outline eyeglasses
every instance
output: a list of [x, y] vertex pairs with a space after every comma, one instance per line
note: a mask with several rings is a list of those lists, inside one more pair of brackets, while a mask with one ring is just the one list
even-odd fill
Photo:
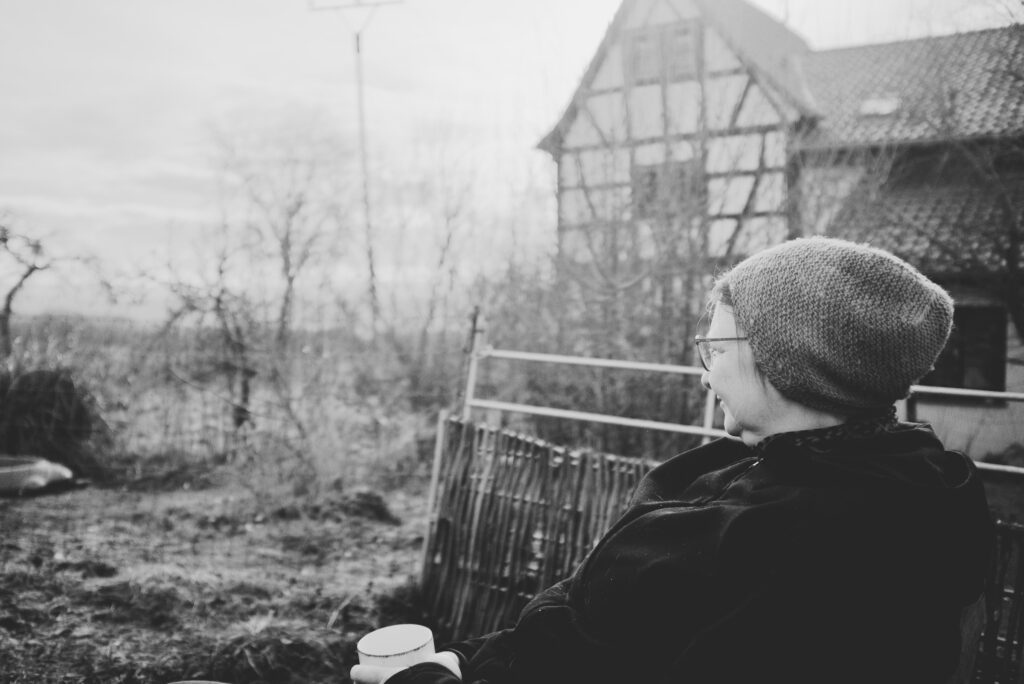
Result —
[[700, 335], [696, 335], [694, 341], [697, 347], [702, 365], [706, 371], [710, 371], [713, 365], [716, 354], [715, 350], [710, 348], [709, 343], [715, 342], [736, 341], [741, 341], [748, 340], [748, 337], [736, 337], [710, 338]]

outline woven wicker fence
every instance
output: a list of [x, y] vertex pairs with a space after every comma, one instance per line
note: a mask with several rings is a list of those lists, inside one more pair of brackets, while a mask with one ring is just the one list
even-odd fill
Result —
[[973, 682], [993, 682], [1012, 684], [1024, 683], [1024, 585], [1024, 525], [1002, 522], [997, 524], [997, 542], [993, 568], [987, 587], [987, 610], [984, 631], [979, 642]]
[[537, 591], [570, 574], [622, 511], [638, 481], [655, 463], [580, 450], [571, 451], [525, 436], [451, 419], [444, 424], [438, 485], [431, 513], [432, 525], [424, 562], [423, 589], [432, 602], [432, 615], [441, 630], [453, 638], [477, 635], [513, 624], [518, 612]]

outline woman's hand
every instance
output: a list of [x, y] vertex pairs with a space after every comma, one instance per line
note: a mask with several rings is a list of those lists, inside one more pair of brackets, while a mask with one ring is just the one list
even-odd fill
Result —
[[351, 667], [350, 676], [355, 684], [382, 684], [394, 674], [406, 668], [404, 667], [392, 668], [358, 664]]
[[[355, 684], [384, 684], [391, 676], [407, 667], [380, 667], [360, 664], [352, 667], [349, 675]], [[449, 651], [441, 651], [425, 658], [422, 662], [432, 662], [437, 663], [445, 667], [461, 680], [461, 672], [457, 655]]]

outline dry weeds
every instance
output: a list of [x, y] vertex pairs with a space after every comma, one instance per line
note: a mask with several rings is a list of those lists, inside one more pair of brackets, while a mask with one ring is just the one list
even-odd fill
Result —
[[89, 488], [30, 499], [0, 500], [0, 681], [12, 684], [161, 684], [178, 679], [215, 679], [235, 684], [276, 683], [347, 683], [358, 637], [378, 625], [406, 620], [424, 621], [416, 589], [409, 581], [417, 572], [424, 528], [424, 494], [396, 491], [382, 496], [370, 490], [334, 491], [297, 499], [225, 485], [216, 472], [201, 472], [194, 483], [178, 473], [163, 482], [140, 478], [135, 487]]

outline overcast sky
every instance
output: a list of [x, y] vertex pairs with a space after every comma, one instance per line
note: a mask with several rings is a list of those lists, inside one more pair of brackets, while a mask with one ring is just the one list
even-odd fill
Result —
[[[0, 211], [13, 212], [17, 225], [57, 237], [62, 251], [89, 250], [120, 269], [153, 263], [199, 239], [202, 225], [216, 214], [210, 130], [301, 116], [317, 117], [354, 142], [357, 128], [352, 33], [365, 25], [363, 48], [370, 150], [375, 162], [399, 163], [408, 141], [432, 135], [454, 135], [474, 153], [507, 160], [508, 172], [550, 173], [550, 164], [533, 146], [559, 118], [620, 0], [413, 0], [381, 7], [368, 20], [366, 10], [311, 11], [307, 0], [0, 0]], [[984, 0], [757, 0], [756, 4], [788, 22], [816, 48], [881, 41], [997, 25], [1007, 20], [997, 3]], [[29, 310], [86, 307], [67, 293], [56, 295], [60, 282], [42, 281], [23, 298]]]

